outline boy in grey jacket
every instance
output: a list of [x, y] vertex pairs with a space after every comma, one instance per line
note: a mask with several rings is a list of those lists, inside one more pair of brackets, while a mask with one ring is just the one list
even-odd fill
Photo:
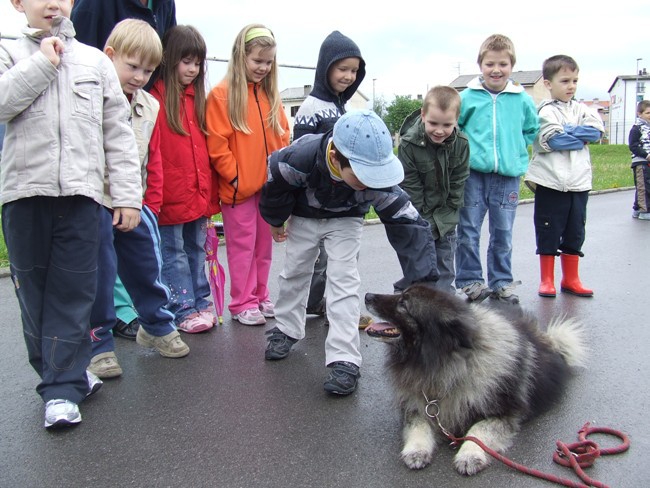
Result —
[[30, 363], [42, 379], [36, 389], [45, 403], [45, 428], [62, 427], [78, 424], [81, 420], [78, 404], [100, 387], [101, 381], [86, 372], [91, 352], [89, 322], [97, 284], [98, 228], [102, 208], [104, 172], [107, 168], [114, 207], [113, 226], [122, 231], [129, 231], [139, 223], [142, 191], [139, 159], [134, 135], [128, 123], [129, 109], [112, 63], [102, 52], [76, 42], [74, 29], [69, 17], [73, 2], [41, 2], [34, 0], [11, 0], [17, 11], [25, 13], [28, 23], [24, 37], [14, 43], [0, 44], [0, 123], [7, 123], [0, 178], [0, 203], [2, 207], [2, 222], [16, 294], [20, 305], [24, 335]]

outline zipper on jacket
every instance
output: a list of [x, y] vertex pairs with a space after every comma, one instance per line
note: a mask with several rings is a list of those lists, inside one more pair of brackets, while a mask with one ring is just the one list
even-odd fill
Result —
[[499, 163], [498, 159], [497, 142], [497, 123], [496, 119], [497, 113], [496, 107], [498, 94], [489, 94], [492, 96], [493, 108], [492, 106], [493, 114], [492, 120], [493, 128], [492, 126], [493, 131], [493, 135], [494, 169], [494, 173], [498, 173]]

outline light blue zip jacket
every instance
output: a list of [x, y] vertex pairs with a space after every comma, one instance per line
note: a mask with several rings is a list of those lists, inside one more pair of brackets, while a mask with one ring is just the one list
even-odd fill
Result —
[[515, 177], [523, 175], [527, 172], [529, 158], [527, 146], [533, 142], [539, 129], [537, 110], [532, 99], [519, 84], [515, 84], [510, 80], [503, 91], [497, 94], [492, 94], [483, 87], [478, 76], [470, 82], [465, 90], [461, 91], [461, 112], [458, 123], [459, 129], [468, 136], [470, 143], [470, 169], [485, 173], [497, 173], [504, 176]]

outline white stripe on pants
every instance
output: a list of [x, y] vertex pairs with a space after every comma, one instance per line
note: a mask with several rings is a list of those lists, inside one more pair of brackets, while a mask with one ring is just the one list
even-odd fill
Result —
[[292, 338], [301, 339], [305, 337], [306, 306], [314, 264], [318, 255], [319, 240], [323, 237], [328, 257], [327, 282], [325, 294], [327, 315], [330, 323], [325, 346], [326, 366], [336, 361], [348, 361], [361, 367], [360, 343], [358, 325], [360, 311], [359, 294], [360, 279], [357, 266], [357, 258], [360, 248], [360, 240], [363, 227], [363, 219], [352, 217], [325, 219], [311, 219], [292, 216], [287, 224], [286, 254], [284, 268], [279, 277], [279, 295], [276, 302], [275, 315], [278, 328]]

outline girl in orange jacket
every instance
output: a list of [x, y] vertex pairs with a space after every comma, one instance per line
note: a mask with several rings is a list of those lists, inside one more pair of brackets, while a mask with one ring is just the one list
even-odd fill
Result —
[[261, 218], [258, 206], [262, 189], [267, 177], [267, 157], [274, 151], [289, 144], [289, 125], [281, 103], [277, 79], [276, 44], [272, 31], [260, 24], [252, 24], [243, 28], [236, 37], [225, 77], [208, 95], [206, 117], [210, 161], [219, 175], [219, 194], [221, 201], [229, 271], [231, 284], [229, 309], [234, 320], [246, 325], [264, 325], [267, 317], [274, 317], [274, 306], [269, 297], [268, 282], [272, 253], [272, 238], [268, 224]]

